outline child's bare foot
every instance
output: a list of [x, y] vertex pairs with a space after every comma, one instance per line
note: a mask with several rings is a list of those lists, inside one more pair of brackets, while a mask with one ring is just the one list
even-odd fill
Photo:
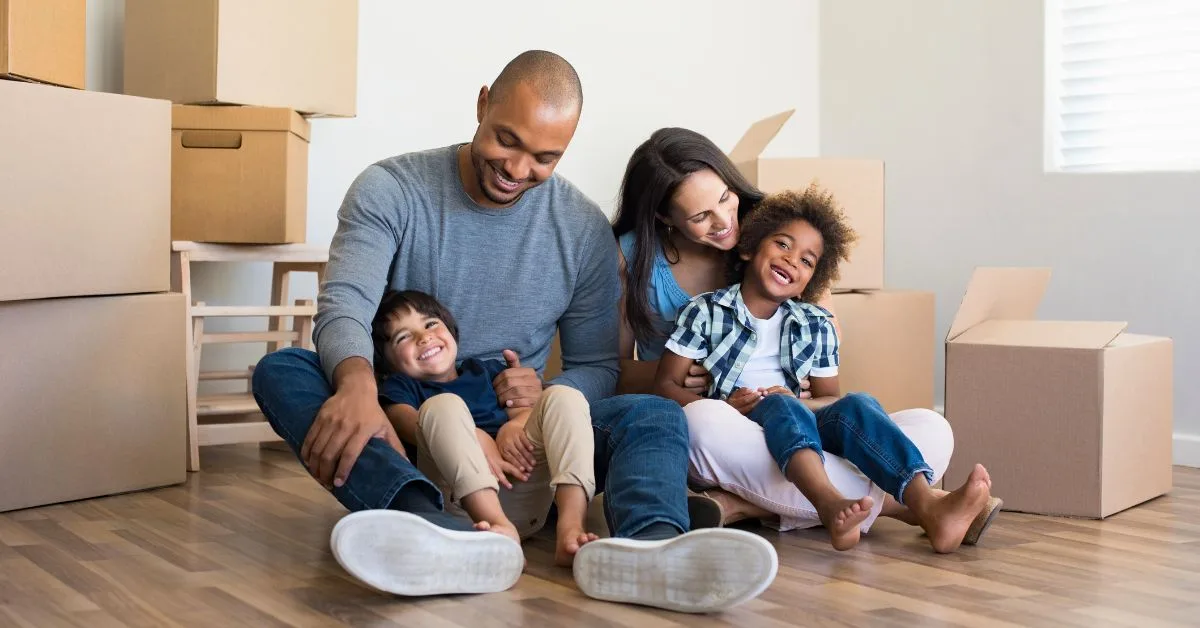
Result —
[[507, 536], [515, 541], [519, 544], [521, 540], [515, 525], [509, 521], [493, 524], [486, 521], [479, 521], [474, 524], [475, 529], [481, 531], [489, 531]]
[[972, 523], [990, 496], [990, 476], [982, 465], [976, 464], [965, 484], [952, 492], [937, 495], [932, 499], [924, 512], [920, 513], [921, 527], [926, 531], [933, 549], [940, 554], [956, 551]]
[[819, 516], [825, 528], [829, 531], [832, 545], [836, 550], [842, 551], [852, 549], [860, 540], [860, 525], [870, 513], [873, 503], [872, 497], [864, 497], [858, 500], [839, 500], [832, 502], [823, 509], [818, 509]]
[[598, 539], [597, 535], [586, 532], [582, 526], [560, 526], [557, 530], [555, 564], [561, 567], [571, 567], [576, 554], [583, 545]]

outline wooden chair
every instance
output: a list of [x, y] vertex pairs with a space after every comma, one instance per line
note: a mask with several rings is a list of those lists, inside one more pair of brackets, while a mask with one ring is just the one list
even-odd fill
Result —
[[[183, 293], [189, 306], [185, 320], [186, 332], [188, 435], [188, 470], [199, 471], [199, 446], [251, 442], [269, 442], [280, 440], [261, 414], [250, 391], [250, 381], [253, 367], [243, 370], [201, 372], [200, 367], [203, 346], [207, 344], [267, 343], [267, 352], [293, 346], [312, 349], [312, 327], [317, 305], [313, 299], [300, 299], [288, 305], [290, 274], [298, 272], [314, 272], [320, 285], [328, 259], [327, 249], [303, 245], [220, 245], [180, 241], [173, 243], [172, 272], [172, 290]], [[192, 263], [268, 262], [274, 266], [270, 304], [265, 306], [210, 305], [202, 301], [193, 302], [191, 279]], [[207, 318], [267, 318], [267, 331], [208, 332], [205, 328]], [[233, 381], [246, 380], [246, 392], [200, 396], [198, 390], [200, 381]]]

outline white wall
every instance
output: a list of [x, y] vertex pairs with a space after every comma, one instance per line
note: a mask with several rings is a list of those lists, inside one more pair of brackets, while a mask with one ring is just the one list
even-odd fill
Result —
[[[336, 229], [336, 211], [350, 182], [368, 164], [391, 155], [469, 140], [475, 128], [475, 100], [479, 87], [490, 82], [509, 59], [525, 49], [544, 48], [560, 53], [575, 65], [583, 81], [586, 102], [579, 130], [559, 169], [611, 214], [624, 166], [634, 147], [660, 126], [688, 126], [707, 135], [728, 150], [753, 120], [793, 107], [798, 112], [768, 152], [778, 155], [813, 155], [817, 146], [817, 0], [765, 0], [741, 4], [718, 0], [577, 2], [528, 1], [515, 8], [477, 0], [415, 3], [390, 0], [360, 0], [359, 115], [354, 119], [314, 121], [310, 152], [308, 241], [327, 245]], [[89, 0], [89, 88], [120, 92], [122, 0]], [[263, 303], [269, 289], [269, 270], [265, 267], [201, 271], [195, 281], [197, 295], [215, 302]], [[257, 359], [262, 347], [206, 347], [205, 368], [240, 368]], [[315, 282], [300, 282], [293, 288], [296, 296], [315, 294]]]
[[[1129, 330], [1175, 338], [1176, 461], [1200, 466], [1200, 389], [1192, 383], [1200, 373], [1197, 273], [1200, 257], [1196, 239], [1200, 173], [1067, 175], [1043, 173], [1043, 6], [1039, 1], [954, 0], [827, 0], [821, 4], [820, 148], [823, 155], [877, 157], [887, 160], [887, 279], [892, 286], [936, 291], [938, 335], [945, 334], [974, 265], [1048, 265], [1055, 273], [1040, 313], [1043, 318], [1129, 321]], [[942, 397], [942, 364], [939, 356], [938, 395]]]

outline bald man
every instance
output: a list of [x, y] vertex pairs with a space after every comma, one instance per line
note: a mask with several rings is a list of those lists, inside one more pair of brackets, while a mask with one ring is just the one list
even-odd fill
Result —
[[[616, 396], [619, 282], [615, 242], [608, 221], [597, 205], [554, 171], [576, 130], [584, 102], [579, 77], [570, 64], [554, 53], [530, 50], [509, 62], [490, 87], [482, 86], [477, 99], [477, 129], [471, 142], [388, 158], [370, 166], [354, 181], [343, 202], [320, 297], [314, 335], [318, 353], [291, 348], [266, 355], [254, 371], [253, 394], [276, 432], [288, 442], [310, 473], [352, 512], [336, 525], [331, 538], [333, 554], [347, 571], [372, 587], [404, 596], [499, 591], [515, 585], [525, 563], [519, 543], [447, 511], [442, 493], [411, 462], [401, 441], [415, 442], [415, 426], [389, 423], [377, 397], [371, 324], [385, 288], [420, 290], [436, 296], [456, 318], [460, 332], [458, 359], [503, 359], [510, 365], [493, 382], [501, 407], [517, 408], [535, 405], [545, 385], [560, 384], [578, 389], [591, 402], [596, 478], [612, 538], [571, 544], [574, 574], [581, 589], [593, 597], [689, 612], [718, 611], [758, 596], [774, 578], [778, 559], [769, 542], [746, 532], [716, 528], [690, 531], [686, 486], [688, 440], [684, 415], [676, 404], [654, 396]], [[564, 372], [549, 383], [540, 378], [556, 331], [560, 334]], [[521, 491], [501, 491], [502, 504]]]

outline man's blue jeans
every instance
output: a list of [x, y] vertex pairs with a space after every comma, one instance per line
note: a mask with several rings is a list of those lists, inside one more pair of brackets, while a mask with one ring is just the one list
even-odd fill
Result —
[[933, 482], [933, 472], [916, 447], [890, 418], [875, 398], [859, 393], [852, 393], [815, 412], [794, 397], [774, 393], [765, 398], [750, 412], [749, 418], [762, 426], [769, 451], [785, 475], [788, 462], [797, 450], [812, 449], [824, 458], [823, 451], [842, 457], [856, 466], [872, 481], [903, 505], [903, 493], [911, 480], [919, 473], [923, 473], [929, 482]]
[[[631, 537], [654, 523], [664, 523], [683, 531], [689, 530], [686, 489], [688, 442], [686, 420], [681, 408], [672, 401], [649, 395], [622, 395], [590, 404], [594, 431], [597, 492], [604, 491], [605, 516], [614, 537]], [[471, 521], [444, 513], [442, 494], [413, 464], [381, 439], [370, 439], [343, 486], [334, 488], [332, 493], [349, 511], [392, 508], [413, 512], [440, 526], [456, 529], [471, 529]], [[285, 440], [297, 456], [320, 408], [334, 394], [315, 353], [303, 349], [289, 348], [265, 355], [254, 370], [252, 389], [259, 406], [276, 432]]]

